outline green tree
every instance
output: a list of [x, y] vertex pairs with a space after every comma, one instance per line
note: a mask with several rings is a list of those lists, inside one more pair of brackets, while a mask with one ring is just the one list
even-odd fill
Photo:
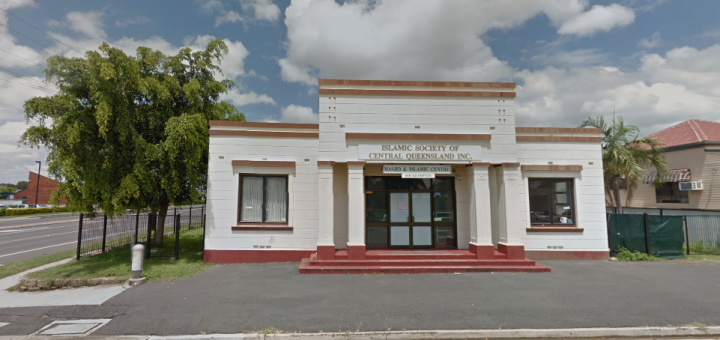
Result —
[[27, 188], [28, 186], [28, 181], [19, 181], [16, 185], [17, 190], [23, 190]]
[[62, 180], [52, 200], [66, 197], [71, 209], [94, 214], [96, 203], [107, 215], [118, 215], [127, 208], [148, 209], [160, 215], [154, 243], [162, 247], [164, 221], [169, 205], [193, 201], [198, 197], [197, 188], [205, 184], [208, 159], [208, 121], [222, 119], [239, 114], [234, 106], [217, 98], [235, 85], [231, 80], [215, 80], [222, 75], [220, 63], [229, 50], [223, 41], [216, 39], [198, 52], [185, 47], [173, 56], [145, 47], [138, 48], [134, 57], [104, 43], [96, 51], [87, 51], [84, 58], [49, 57], [45, 71], [46, 81], [56, 84], [60, 92], [50, 97], [34, 97], [24, 104], [26, 120], [37, 122], [22, 135], [21, 142], [33, 147], [45, 147], [48, 151], [48, 173]]
[[620, 116], [610, 124], [602, 116], [586, 118], [579, 127], [591, 127], [603, 129], [602, 155], [606, 196], [610, 198], [607, 203], [617, 207], [617, 212], [622, 214], [622, 208], [619, 187], [623, 180], [627, 189], [626, 201], [632, 200], [633, 193], [647, 170], [653, 168], [658, 172], [657, 179], [661, 178], [667, 173], [667, 169], [663, 151], [658, 140], [651, 138], [640, 138], [639, 133], [639, 127], [632, 125], [626, 125], [622, 116]]

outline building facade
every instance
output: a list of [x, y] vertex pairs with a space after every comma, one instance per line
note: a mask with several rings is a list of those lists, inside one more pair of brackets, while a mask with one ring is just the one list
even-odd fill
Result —
[[420, 82], [404, 81], [319, 80], [319, 124], [256, 123], [215, 121], [210, 123], [206, 260], [219, 263], [295, 261], [310, 257], [329, 261], [339, 258], [359, 261], [370, 257], [373, 251], [413, 250], [462, 251], [480, 259], [602, 259], [608, 257], [608, 250], [601, 153], [601, 131], [596, 129], [515, 127], [515, 83]]
[[[32, 205], [37, 204], [50, 204], [50, 199], [52, 195], [58, 188], [60, 183], [57, 181], [42, 175], [38, 176], [38, 174], [33, 172], [29, 172], [28, 179], [28, 187], [13, 194], [13, 198], [16, 200], [22, 200], [22, 204], [28, 204]], [[58, 205], [66, 205], [66, 199], [61, 199]]]
[[657, 175], [654, 169], [648, 169], [642, 181], [634, 191], [632, 197], [628, 198], [626, 190], [621, 190], [621, 202], [625, 206], [635, 208], [641, 208], [683, 210], [715, 210], [720, 211], [720, 123], [695, 119], [686, 121], [652, 134], [646, 137], [657, 139], [663, 148], [669, 174], [660, 180], [664, 185], [656, 186]]

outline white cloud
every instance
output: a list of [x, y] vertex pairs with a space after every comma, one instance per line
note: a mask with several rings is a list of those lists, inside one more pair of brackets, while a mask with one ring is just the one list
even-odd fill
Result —
[[242, 9], [242, 14], [235, 11], [226, 9], [224, 4], [216, 0], [208, 0], [204, 1], [200, 0], [198, 2], [202, 10], [207, 13], [222, 13], [215, 18], [215, 27], [228, 23], [236, 23], [240, 22], [245, 23], [258, 24], [263, 25], [254, 21], [256, 20], [275, 23], [278, 19], [280, 14], [280, 8], [270, 0], [238, 0]]
[[216, 27], [217, 27], [225, 23], [229, 23], [240, 22], [244, 20], [244, 19], [239, 13], [232, 11], [227, 11], [224, 15], [218, 16], [216, 17], [215, 26]]
[[145, 16], [134, 16], [136, 17], [128, 18], [123, 20], [119, 20], [115, 21], [115, 25], [119, 27], [125, 27], [129, 25], [143, 25], [151, 23], [152, 21], [151, 19]]
[[[28, 178], [28, 171], [33, 171], [37, 172], [37, 164], [34, 162], [40, 160], [45, 168], [47, 152], [41, 149], [35, 149], [24, 146], [19, 146], [18, 142], [22, 134], [27, 129], [27, 125], [23, 122], [7, 122], [0, 125], [0, 182], [14, 183]], [[47, 173], [43, 168], [42, 173]]]
[[662, 40], [660, 36], [659, 32], [655, 32], [650, 38], [642, 38], [638, 44], [638, 47], [640, 47], [644, 49], [653, 49], [662, 43]]
[[105, 38], [107, 33], [103, 30], [104, 24], [103, 19], [104, 13], [95, 11], [81, 12], [73, 12], [75, 11], [67, 13], [66, 18], [67, 19], [66, 24], [73, 30], [82, 33], [88, 37], [99, 38]]
[[641, 59], [641, 65], [636, 69], [623, 72], [615, 67], [579, 67], [559, 68], [553, 66], [534, 71], [524, 70], [516, 73], [522, 85], [518, 90], [516, 105], [519, 125], [532, 126], [573, 126], [588, 116], [602, 115], [610, 116], [614, 110], [624, 116], [629, 123], [637, 125], [647, 134], [681, 121], [692, 118], [717, 120], [720, 109], [720, 68], [713, 60], [720, 60], [720, 45], [714, 45], [702, 50], [686, 47], [672, 49], [663, 54], [646, 54]]
[[594, 49], [581, 49], [572, 51], [568, 51], [553, 49], [547, 54], [538, 54], [532, 57], [531, 60], [538, 62], [542, 65], [552, 65], [569, 67], [574, 66], [582, 66], [593, 65], [605, 62], [608, 58], [607, 53]]
[[[0, 67], [16, 69], [23, 69], [38, 68], [38, 64], [44, 64], [44, 58], [43, 53], [39, 52], [28, 46], [18, 44], [16, 39], [8, 29], [8, 16], [4, 11], [0, 11], [0, 47], [5, 51], [0, 51]], [[16, 8], [30, 6], [34, 5], [34, 2], [30, 0], [0, 0], [0, 7], [9, 10]], [[3, 77], [12, 77], [3, 73]]]
[[254, 14], [254, 18], [258, 20], [264, 20], [273, 22], [277, 21], [279, 17], [280, 11], [279, 7], [272, 2], [272, 0], [240, 0], [243, 11], [247, 12], [252, 11]]
[[628, 25], [634, 21], [635, 15], [632, 9], [616, 4], [612, 4], [607, 6], [595, 5], [589, 11], [579, 14], [563, 23], [558, 31], [559, 34], [568, 35], [566, 34], [582, 36], [590, 35], [602, 31], [609, 31], [614, 28]]
[[[631, 23], [635, 17], [632, 10], [621, 5], [595, 6], [586, 12], [589, 3], [583, 0], [521, 1], [491, 3], [476, 1], [358, 1], [339, 4], [331, 0], [294, 0], [285, 11], [285, 23], [287, 27], [287, 56], [277, 61], [284, 81], [315, 85], [318, 77], [332, 78], [491, 81], [511, 78], [514, 71], [505, 61], [498, 60], [482, 39], [483, 34], [493, 29], [507, 29], [521, 25], [529, 18], [545, 13], [561, 34], [587, 35]], [[576, 63], [585, 64], [600, 61], [603, 55], [591, 55], [585, 50], [556, 58], [574, 59]]]
[[258, 94], [254, 92], [240, 93], [237, 89], [233, 89], [227, 93], [220, 96], [220, 100], [229, 101], [236, 106], [241, 106], [254, 104], [258, 104], [277, 105], [276, 101], [268, 95], [264, 94]]
[[281, 117], [279, 121], [289, 123], [319, 123], [319, 115], [313, 112], [312, 108], [308, 107], [292, 104], [281, 109]]

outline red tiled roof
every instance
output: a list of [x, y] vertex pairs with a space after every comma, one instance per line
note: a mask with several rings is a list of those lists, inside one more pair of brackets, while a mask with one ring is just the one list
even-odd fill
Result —
[[697, 143], [707, 141], [713, 141], [720, 142], [720, 122], [716, 122], [696, 119], [691, 119], [652, 134], [646, 137], [658, 139], [662, 147], [670, 147]]

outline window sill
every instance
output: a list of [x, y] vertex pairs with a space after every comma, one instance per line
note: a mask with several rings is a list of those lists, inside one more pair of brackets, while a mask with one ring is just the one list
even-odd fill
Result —
[[581, 233], [585, 230], [582, 228], [578, 228], [574, 226], [538, 226], [536, 227], [532, 227], [526, 228], [527, 233], [528, 232], [576, 232]]
[[232, 226], [232, 231], [253, 230], [261, 230], [282, 231], [292, 231], [294, 227], [284, 224], [247, 224], [243, 223], [236, 226]]

